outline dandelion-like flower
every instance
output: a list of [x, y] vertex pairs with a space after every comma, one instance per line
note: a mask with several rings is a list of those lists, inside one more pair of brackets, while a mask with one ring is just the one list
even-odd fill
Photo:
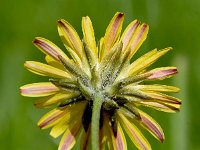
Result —
[[58, 32], [69, 54], [68, 56], [58, 47], [47, 39], [38, 37], [33, 41], [34, 45], [42, 51], [46, 55], [45, 59], [47, 64], [34, 61], [26, 61], [24, 65], [28, 70], [36, 74], [50, 77], [49, 81], [24, 85], [20, 89], [22, 95], [30, 97], [43, 97], [35, 102], [35, 107], [43, 108], [54, 107], [54, 109], [47, 113], [39, 120], [38, 125], [41, 129], [51, 128], [50, 135], [56, 138], [62, 135], [58, 150], [64, 150], [71, 149], [74, 145], [78, 137], [81, 136], [81, 149], [89, 149], [91, 145], [93, 150], [104, 149], [107, 144], [109, 149], [126, 150], [127, 147], [124, 130], [138, 149], [148, 150], [152, 148], [149, 143], [138, 128], [141, 127], [150, 132], [154, 137], [163, 142], [164, 138], [164, 134], [159, 124], [151, 117], [140, 109], [141, 106], [153, 108], [160, 111], [169, 112], [175, 112], [179, 111], [181, 101], [174, 97], [164, 94], [168, 92], [177, 92], [180, 90], [174, 86], [170, 86], [155, 84], [150, 84], [151, 81], [168, 78], [177, 73], [176, 67], [162, 67], [151, 70], [147, 68], [171, 49], [170, 47], [160, 50], [154, 49], [132, 62], [131, 58], [137, 51], [146, 38], [149, 28], [147, 24], [142, 24], [137, 20], [132, 21], [120, 36], [124, 18], [124, 14], [119, 12], [114, 15], [106, 30], [105, 36], [101, 38], [98, 46], [96, 43], [92, 23], [89, 17], [82, 17], [83, 40], [81, 40], [74, 28], [66, 21], [62, 19], [58, 21]]

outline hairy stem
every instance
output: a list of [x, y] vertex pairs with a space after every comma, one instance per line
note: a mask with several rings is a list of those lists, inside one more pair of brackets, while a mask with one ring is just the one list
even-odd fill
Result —
[[92, 115], [91, 128], [91, 136], [92, 150], [99, 150], [99, 136], [100, 120], [101, 108], [103, 101], [103, 97], [100, 93], [96, 93], [94, 96], [93, 103]]

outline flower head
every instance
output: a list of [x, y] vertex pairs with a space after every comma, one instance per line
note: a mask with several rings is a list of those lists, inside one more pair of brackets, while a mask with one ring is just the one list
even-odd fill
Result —
[[149, 143], [138, 128], [141, 127], [150, 132], [154, 137], [163, 142], [164, 138], [164, 134], [159, 124], [151, 117], [140, 109], [141, 106], [153, 108], [160, 111], [169, 112], [175, 112], [179, 111], [181, 101], [174, 97], [164, 94], [168, 92], [177, 92], [180, 90], [173, 86], [169, 86], [149, 83], [155, 80], [161, 80], [168, 78], [177, 73], [176, 67], [162, 67], [151, 70], [147, 68], [166, 53], [171, 50], [171, 47], [160, 50], [154, 49], [132, 62], [131, 58], [137, 51], [146, 38], [149, 28], [147, 24], [142, 24], [137, 20], [132, 21], [121, 35], [122, 26], [124, 18], [124, 13], [116, 13], [108, 26], [104, 38], [103, 36], [97, 46], [92, 24], [90, 17], [82, 17], [83, 40], [81, 40], [74, 28], [66, 21], [62, 19], [58, 21], [58, 32], [69, 54], [68, 56], [58, 47], [47, 39], [38, 37], [33, 41], [34, 45], [42, 51], [46, 55], [45, 59], [47, 64], [34, 61], [26, 61], [24, 65], [28, 70], [36, 74], [50, 77], [49, 81], [24, 85], [20, 89], [22, 95], [30, 97], [43, 97], [35, 102], [35, 106], [41, 108], [54, 107], [54, 109], [47, 113], [39, 120], [38, 125], [41, 129], [51, 128], [50, 135], [56, 138], [63, 134], [62, 138], [59, 145], [59, 150], [71, 149], [74, 145], [77, 137], [81, 136], [81, 149], [88, 149], [91, 143], [93, 149], [104, 149], [105, 145], [108, 145], [109, 149], [115, 149], [126, 150], [127, 148], [124, 130], [137, 148], [146, 150], [151, 148]]

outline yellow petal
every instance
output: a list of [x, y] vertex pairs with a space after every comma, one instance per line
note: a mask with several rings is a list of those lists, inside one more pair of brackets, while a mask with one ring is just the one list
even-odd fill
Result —
[[83, 17], [82, 20], [82, 25], [83, 35], [84, 39], [87, 44], [88, 47], [92, 50], [96, 57], [98, 56], [98, 54], [96, 44], [95, 38], [94, 31], [91, 20], [90, 19], [87, 15], [86, 17]]
[[46, 96], [54, 94], [60, 90], [60, 89], [50, 82], [42, 82], [40, 83], [34, 83], [25, 85], [21, 87], [20, 88], [21, 95], [31, 97], [39, 97]]
[[142, 111], [138, 109], [139, 115], [140, 113], [141, 120], [139, 121], [144, 128], [148, 131], [156, 138], [160, 141], [163, 142], [165, 138], [164, 135], [163, 131], [159, 124], [151, 117]]
[[161, 85], [155, 84], [151, 84], [153, 85], [137, 85], [134, 87], [143, 91], [147, 91], [160, 92], [179, 92], [180, 89], [176, 87], [172, 86]]
[[81, 122], [83, 114], [84, 109], [85, 111], [86, 102], [78, 102], [78, 103], [71, 105], [67, 106], [67, 113], [66, 111], [65, 115], [60, 122], [53, 127], [50, 133], [51, 136], [55, 138], [56, 138], [62, 134], [67, 128], [71, 128], [69, 127], [74, 125], [72, 124], [78, 124], [76, 123]]
[[168, 51], [172, 49], [170, 48], [165, 48], [165, 49], [158, 51], [155, 49], [142, 56], [132, 63], [128, 68], [128, 74], [126, 75], [130, 76], [138, 73], [146, 68], [152, 64], [162, 56], [168, 52]]
[[59, 61], [58, 55], [59, 57], [59, 55], [66, 59], [69, 59], [67, 55], [58, 47], [55, 44], [48, 40], [44, 38], [38, 37], [36, 37], [34, 41], [33, 40], [34, 45], [44, 53], [51, 57], [55, 60]]
[[47, 76], [57, 78], [69, 78], [70, 80], [71, 76], [68, 73], [62, 70], [56, 68], [49, 65], [38, 62], [32, 61], [26, 61], [24, 65], [28, 70], [32, 72], [43, 76]]
[[75, 51], [80, 58], [82, 58], [83, 51], [82, 47], [82, 43], [77, 33], [73, 27], [66, 21], [62, 19], [58, 21], [58, 31], [61, 38], [66, 46], [69, 47]]
[[143, 106], [152, 108], [157, 110], [160, 111], [171, 113], [174, 113], [180, 110], [180, 104], [175, 104], [163, 103], [152, 101], [138, 101], [135, 103], [139, 104], [143, 105]]
[[73, 146], [74, 146], [79, 135], [81, 130], [81, 121], [76, 121], [75, 123], [71, 123], [69, 127], [66, 130], [59, 144], [59, 146], [58, 150], [71, 150]]
[[67, 92], [59, 92], [59, 93], [49, 97], [46, 97], [36, 101], [34, 104], [36, 107], [41, 108], [51, 106], [51, 105], [61, 103], [59, 102], [70, 100], [70, 99], [75, 97], [79, 95], [80, 94], [73, 92], [75, 93]]
[[139, 130], [133, 123], [129, 122], [129, 121], [123, 114], [118, 111], [118, 116], [121, 121], [120, 122], [123, 126], [126, 132], [130, 138], [131, 140], [139, 150], [151, 150], [151, 147], [149, 143], [143, 135]]
[[124, 31], [122, 36], [121, 39], [123, 43], [123, 50], [125, 50], [129, 48], [131, 41], [132, 38], [136, 30], [140, 23], [138, 20], [135, 20], [133, 21], [128, 25]]
[[100, 60], [102, 59], [107, 52], [108, 51], [111, 49], [119, 37], [121, 32], [123, 22], [124, 18], [124, 14], [119, 12], [117, 12], [112, 19], [106, 30], [106, 32], [104, 38], [102, 48], [100, 56]]
[[147, 36], [149, 30], [149, 26], [146, 24], [142, 24], [142, 25], [138, 27], [136, 31], [131, 40], [130, 49], [131, 50], [130, 57], [132, 57], [136, 52], [145, 40]]
[[47, 113], [43, 116], [42, 117], [38, 122], [38, 126], [42, 129], [46, 129], [53, 126], [59, 122], [59, 121], [63, 119], [64, 115], [69, 111], [67, 107], [63, 107], [59, 108], [56, 108]]
[[70, 121], [70, 113], [66, 113], [64, 117], [56, 124], [55, 124], [51, 130], [50, 135], [55, 138], [59, 137], [59, 136], [65, 132], [69, 127], [70, 126], [72, 126], [69, 124], [73, 124], [78, 121], [74, 120], [71, 119]]
[[176, 104], [181, 104], [181, 100], [172, 96], [167, 95], [162, 93], [156, 92], [145, 92], [145, 94], [153, 100], [156, 101], [165, 103]]
[[117, 133], [115, 139], [116, 145], [116, 149], [119, 150], [127, 150], [127, 146], [126, 139], [121, 126], [119, 122], [117, 120]]

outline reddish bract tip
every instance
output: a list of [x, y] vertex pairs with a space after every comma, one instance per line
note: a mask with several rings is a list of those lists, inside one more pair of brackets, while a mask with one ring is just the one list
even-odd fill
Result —
[[63, 19], [60, 19], [56, 22], [59, 24], [63, 26], [64, 24], [65, 23], [61, 20]]
[[34, 44], [37, 44], [42, 42], [36, 38], [32, 41]]
[[177, 69], [175, 68], [171, 69], [169, 69], [163, 70], [165, 69], [161, 70], [153, 71], [151, 76], [150, 76], [146, 79], [159, 79], [167, 77], [175, 74], [178, 73]]
[[124, 13], [119, 12], [118, 15], [118, 17], [123, 17], [124, 15]]

